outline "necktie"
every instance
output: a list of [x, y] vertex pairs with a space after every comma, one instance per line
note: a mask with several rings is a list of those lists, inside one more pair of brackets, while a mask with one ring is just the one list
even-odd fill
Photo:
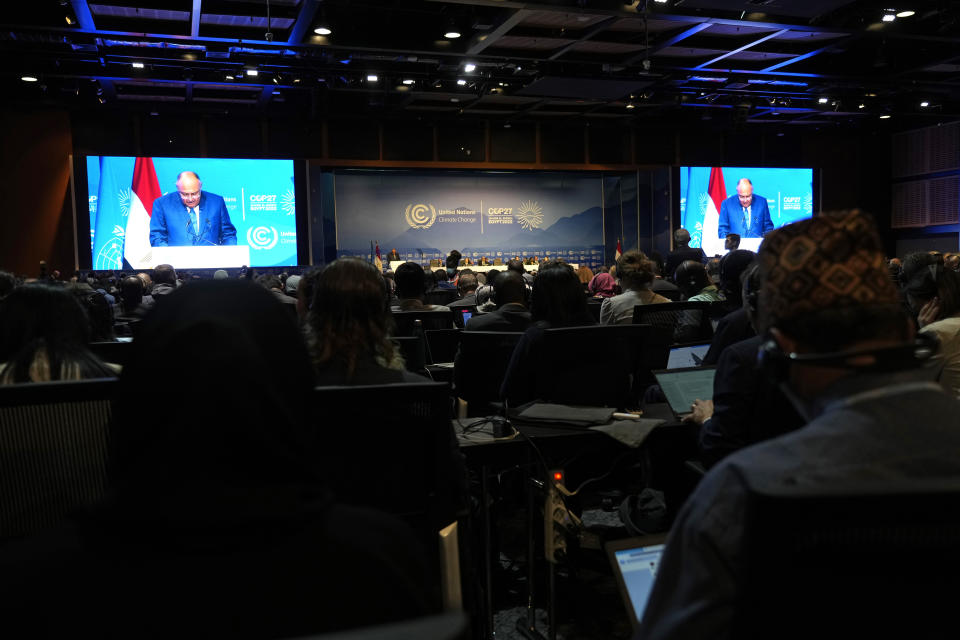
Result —
[[743, 207], [743, 220], [744, 230], [746, 233], [749, 229], [750, 223], [750, 216], [749, 211], [747, 207]]
[[195, 208], [190, 208], [189, 210], [191, 227], [193, 235], [197, 235], [199, 230], [198, 225], [198, 221], [196, 212]]

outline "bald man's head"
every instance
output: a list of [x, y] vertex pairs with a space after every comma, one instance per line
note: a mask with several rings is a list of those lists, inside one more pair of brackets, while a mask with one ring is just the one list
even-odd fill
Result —
[[185, 206], [191, 208], [195, 207], [199, 204], [201, 192], [202, 183], [196, 173], [192, 171], [183, 171], [178, 176], [176, 186], [182, 201]]
[[742, 178], [738, 181], [736, 189], [741, 206], [745, 207], [749, 207], [752, 202], [753, 187], [751, 181], [746, 178]]

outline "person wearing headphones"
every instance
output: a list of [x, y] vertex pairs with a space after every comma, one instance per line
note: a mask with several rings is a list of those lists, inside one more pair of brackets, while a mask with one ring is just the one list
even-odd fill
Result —
[[[744, 542], [751, 535], [745, 528], [750, 486], [787, 486], [811, 493], [837, 491], [882, 482], [888, 491], [891, 485], [906, 486], [919, 479], [960, 478], [960, 431], [957, 427], [957, 401], [932, 380], [926, 366], [937, 348], [929, 340], [916, 341], [912, 323], [902, 307], [896, 287], [887, 274], [880, 238], [870, 217], [856, 210], [824, 214], [771, 231], [759, 251], [761, 287], [758, 300], [758, 330], [765, 338], [757, 359], [768, 375], [776, 380], [807, 423], [801, 429], [730, 454], [705, 476], [680, 511], [669, 536], [638, 636], [651, 640], [670, 638], [735, 637], [735, 614], [744, 583]], [[816, 609], [802, 614], [817, 616]]]

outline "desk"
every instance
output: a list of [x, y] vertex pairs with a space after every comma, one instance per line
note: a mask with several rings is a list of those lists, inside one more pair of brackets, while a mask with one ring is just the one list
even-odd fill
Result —
[[[518, 424], [516, 437], [494, 440], [491, 435], [475, 434], [468, 438], [463, 435], [461, 424], [470, 424], [477, 419], [464, 419], [453, 423], [460, 447], [469, 467], [480, 474], [481, 485], [480, 508], [482, 522], [483, 566], [479, 571], [479, 582], [484, 593], [480, 614], [489, 638], [493, 616], [493, 552], [489, 479], [498, 472], [520, 465], [529, 470], [524, 481], [527, 502], [528, 542], [527, 557], [534, 560], [528, 564], [528, 621], [532, 615], [533, 587], [537, 582], [535, 573], [536, 559], [534, 536], [539, 528], [535, 496], [544, 487], [544, 479], [538, 479], [537, 462], [529, 441], [534, 441], [548, 468], [559, 460], [578, 454], [598, 454], [610, 461], [630, 449], [599, 430]], [[652, 430], [640, 446], [635, 449], [637, 455], [653, 459], [655, 463], [663, 450], [681, 457], [674, 466], [671, 460], [663, 460], [667, 470], [661, 470], [658, 464], [651, 464], [656, 483], [673, 481], [681, 471], [684, 461], [690, 457], [688, 446], [695, 447], [697, 426], [676, 423], [667, 405], [659, 404], [646, 407], [644, 417], [667, 420]], [[549, 562], [548, 612], [552, 637], [554, 632], [553, 589], [554, 563]], [[675, 466], [678, 470], [674, 472], [670, 468]]]
[[[460, 265], [457, 270], [468, 269], [476, 273], [485, 273], [491, 270], [495, 269], [499, 271], [503, 271], [507, 269], [507, 265], [488, 265], [484, 266], [474, 265]], [[532, 273], [537, 273], [540, 264], [529, 264], [524, 266], [525, 271]], [[391, 271], [396, 271], [396, 268], [407, 261], [392, 261], [386, 264]], [[575, 271], [579, 268], [579, 263], [568, 263]], [[421, 264], [426, 271], [430, 269], [428, 260], [426, 264]], [[433, 267], [434, 270], [441, 267]]]

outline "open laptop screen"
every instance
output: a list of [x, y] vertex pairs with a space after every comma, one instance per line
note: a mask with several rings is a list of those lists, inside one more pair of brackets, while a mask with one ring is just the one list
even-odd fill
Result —
[[716, 367], [708, 366], [702, 367], [684, 368], [671, 370], [655, 371], [654, 375], [675, 415], [680, 416], [690, 413], [693, 402], [697, 399], [711, 399], [713, 395], [713, 383]]
[[620, 590], [634, 629], [638, 627], [651, 592], [667, 534], [621, 540], [609, 543], [608, 552]]
[[710, 348], [710, 342], [703, 344], [697, 344], [674, 347], [670, 351], [668, 362], [666, 368], [670, 369], [687, 368], [699, 366], [703, 365], [703, 360]]

